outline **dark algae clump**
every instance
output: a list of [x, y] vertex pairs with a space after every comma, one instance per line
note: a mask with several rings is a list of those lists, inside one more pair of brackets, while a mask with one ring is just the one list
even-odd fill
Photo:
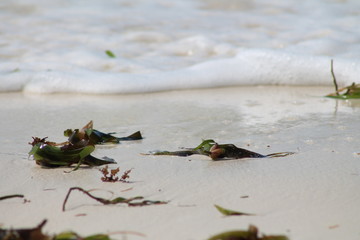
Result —
[[219, 144], [211, 139], [207, 139], [209, 140], [204, 140], [201, 144], [194, 148], [188, 148], [183, 150], [177, 151], [163, 151], [151, 153], [150, 155], [164, 155], [179, 156], [183, 157], [192, 155], [197, 154], [209, 156], [213, 160], [239, 159], [244, 158], [254, 158], [277, 157], [282, 157], [287, 156], [293, 154], [293, 152], [286, 152], [274, 153], [266, 155], [261, 154], [254, 152], [241, 148], [236, 147], [234, 144]]
[[280, 235], [267, 235], [263, 234], [260, 236], [258, 232], [259, 232], [257, 227], [253, 225], [250, 225], [248, 229], [249, 230], [237, 230], [224, 232], [213, 236], [207, 240], [289, 240], [286, 236]]
[[62, 232], [53, 236], [47, 235], [42, 232], [42, 228], [43, 228], [47, 221], [48, 220], [43, 220], [38, 226], [34, 228], [12, 229], [13, 228], [8, 229], [4, 229], [0, 228], [0, 239], [3, 240], [111, 240], [108, 234], [98, 234], [87, 236], [82, 236], [72, 231]]

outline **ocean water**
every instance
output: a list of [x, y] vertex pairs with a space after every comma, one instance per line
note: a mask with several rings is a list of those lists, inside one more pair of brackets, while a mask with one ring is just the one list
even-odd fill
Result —
[[[86, 93], [101, 94], [136, 93], [182, 89], [243, 85], [332, 85], [330, 62], [333, 58], [335, 74], [340, 87], [360, 80], [360, 1], [356, 0], [170, 0], [51, 0], [0, 0], [0, 92], [19, 91], [30, 93]], [[115, 57], [108, 56], [105, 51], [111, 51]]]

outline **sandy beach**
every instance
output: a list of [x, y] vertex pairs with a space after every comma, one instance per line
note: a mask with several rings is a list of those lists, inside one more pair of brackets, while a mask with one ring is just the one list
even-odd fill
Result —
[[[291, 240], [317, 240], [360, 239], [360, 224], [358, 220], [360, 213], [360, 134], [359, 130], [360, 100], [343, 101], [321, 97], [334, 90], [330, 87], [299, 87], [259, 86], [177, 91], [127, 95], [67, 95], [63, 94], [45, 95], [10, 93], [0, 94], [1, 131], [0, 146], [0, 195], [23, 194], [29, 202], [23, 203], [23, 199], [11, 199], [0, 201], [0, 225], [4, 228], [34, 227], [44, 219], [48, 220], [43, 232], [54, 234], [67, 230], [72, 230], [84, 235], [99, 233], [124, 232], [110, 236], [114, 239], [183, 240], [204, 240], [223, 231], [238, 229], [247, 229], [250, 223], [257, 226], [262, 233], [287, 235]], [[80, 128], [91, 120], [95, 121], [94, 128], [106, 132], [117, 132], [119, 136], [125, 136], [139, 130], [145, 139], [116, 145], [97, 146], [94, 155], [98, 157], [109, 156], [118, 162], [109, 168], [120, 167], [121, 172], [131, 169], [129, 183], [107, 183], [101, 181], [100, 167], [91, 168], [83, 167], [77, 171], [66, 173], [70, 168], [47, 169], [38, 166], [29, 156], [31, 137], [48, 137], [50, 141], [62, 142], [66, 140], [62, 132], [69, 128]], [[204, 139], [211, 138], [220, 143], [232, 143], [239, 147], [264, 154], [288, 151], [296, 154], [281, 158], [246, 159], [222, 161], [213, 161], [205, 156], [174, 157], [168, 156], [145, 156], [140, 154], [156, 150], [177, 150], [182, 147], [195, 147]], [[79, 192], [72, 192], [65, 213], [61, 209], [67, 190], [76, 186], [86, 189], [99, 189], [93, 194], [107, 198], [143, 196], [148, 200], [170, 201], [164, 205], [133, 207], [122, 205], [103, 206]], [[252, 216], [238, 216], [224, 217], [215, 209], [214, 204], [230, 209], [255, 214]]]

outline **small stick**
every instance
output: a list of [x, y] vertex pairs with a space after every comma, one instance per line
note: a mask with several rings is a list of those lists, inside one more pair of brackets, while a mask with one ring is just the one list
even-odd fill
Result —
[[87, 191], [79, 187], [73, 187], [71, 188], [70, 188], [63, 203], [62, 211], [65, 211], [65, 206], [68, 199], [70, 195], [70, 194], [73, 190], [77, 190], [82, 192], [91, 198], [106, 205], [106, 204], [110, 204], [110, 201], [108, 200], [96, 197], [90, 194], [89, 191]]
[[331, 72], [333, 79], [334, 84], [336, 92], [337, 97], [339, 94], [338, 86], [337, 83], [335, 75], [333, 69], [333, 59], [331, 59]]
[[144, 200], [140, 202], [132, 202], [135, 200], [141, 200], [144, 198], [140, 196], [139, 196], [126, 199], [127, 198], [118, 197], [112, 200], [104, 199], [105, 198], [96, 197], [85, 190], [79, 187], [74, 187], [70, 188], [67, 194], [63, 203], [62, 210], [63, 211], [65, 211], [65, 206], [68, 200], [70, 194], [73, 190], [77, 190], [82, 192], [91, 198], [105, 205], [109, 205], [113, 204], [124, 203], [128, 205], [129, 206], [143, 206], [152, 205], [165, 204], [168, 202], [158, 201]]
[[13, 198], [24, 198], [24, 195], [19, 194], [15, 194], [13, 195], [9, 195], [0, 197], [0, 200], [3, 200]]

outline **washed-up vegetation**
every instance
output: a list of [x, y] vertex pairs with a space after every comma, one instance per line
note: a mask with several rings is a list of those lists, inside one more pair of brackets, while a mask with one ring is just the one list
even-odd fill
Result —
[[117, 176], [120, 170], [120, 168], [112, 169], [109, 172], [108, 166], [104, 166], [106, 167], [100, 169], [103, 175], [104, 176], [100, 179], [104, 182], [128, 182], [127, 179], [131, 177], [129, 175], [132, 170], [132, 169], [127, 170], [123, 173], [121, 177]]
[[110, 50], [105, 50], [106, 55], [111, 58], [116, 58], [116, 55]]
[[130, 198], [117, 197], [113, 199], [108, 199], [97, 197], [91, 194], [90, 191], [85, 190], [79, 187], [73, 187], [71, 188], [70, 188], [64, 200], [62, 210], [65, 211], [66, 204], [72, 191], [76, 190], [81, 192], [83, 193], [92, 199], [93, 199], [105, 205], [123, 204], [127, 204], [129, 206], [144, 206], [153, 205], [166, 204], [168, 203], [164, 201], [150, 200], [144, 200], [144, 197], [140, 196], [138, 196]]
[[[3, 240], [111, 240], [110, 234], [97, 234], [86, 236], [82, 236], [77, 233], [73, 231], [65, 231], [58, 234], [52, 236], [46, 234], [42, 232], [42, 229], [47, 222], [47, 220], [43, 220], [39, 225], [33, 228], [26, 228], [12, 229], [14, 228], [4, 229], [0, 228], [0, 239]], [[135, 232], [117, 232], [114, 234], [132, 234], [140, 236], [144, 236], [143, 234]]]
[[105, 133], [100, 131], [93, 128], [93, 121], [90, 121], [90, 122], [80, 129], [68, 129], [64, 131], [64, 135], [69, 138], [69, 142], [75, 143], [81, 141], [85, 139], [89, 142], [88, 143], [93, 145], [98, 144], [107, 144], [105, 143], [117, 144], [121, 142], [122, 141], [126, 141], [141, 140], [142, 136], [140, 131], [138, 131], [126, 137], [118, 137], [111, 135], [115, 133]]
[[326, 97], [334, 98], [339, 99], [359, 99], [360, 97], [360, 84], [357, 84], [353, 83], [349, 86], [339, 89], [338, 86], [334, 71], [333, 66], [333, 60], [331, 60], [331, 72], [333, 79], [333, 83], [335, 88], [335, 92], [327, 95]]
[[230, 159], [253, 158], [278, 157], [282, 157], [294, 154], [293, 152], [283, 152], [275, 153], [264, 155], [254, 152], [241, 148], [236, 147], [234, 144], [219, 144], [211, 139], [207, 139], [209, 140], [204, 140], [201, 144], [194, 148], [187, 148], [183, 150], [175, 151], [163, 151], [155, 152], [145, 155], [166, 155], [186, 157], [195, 154], [197, 154], [209, 156], [212, 160]]
[[247, 216], [251, 216], [255, 214], [252, 214], [236, 211], [224, 208], [218, 205], [214, 205], [217, 210], [225, 216], [240, 216], [244, 215]]
[[91, 154], [95, 149], [95, 146], [90, 144], [85, 140], [80, 141], [74, 144], [70, 142], [60, 146], [60, 148], [58, 144], [52, 142], [46, 141], [46, 137], [41, 139], [36, 137], [37, 138], [33, 138], [33, 143], [29, 143], [33, 146], [29, 154], [29, 155], [33, 157], [37, 164], [46, 167], [51, 167], [49, 168], [64, 166], [70, 166], [76, 163], [76, 167], [72, 170], [76, 170], [83, 164], [90, 166], [98, 166], [106, 164], [110, 164], [117, 163], [113, 159], [106, 157], [102, 159], [97, 158], [89, 154]]
[[289, 240], [286, 236], [282, 235], [264, 235], [266, 234], [259, 235], [259, 232], [257, 227], [253, 225], [250, 225], [248, 229], [249, 230], [237, 230], [224, 232], [213, 236], [207, 240]]
[[67, 141], [62, 143], [58, 143], [47, 141], [47, 137], [43, 138], [33, 137], [33, 141], [31, 142], [32, 148], [28, 155], [33, 157], [37, 164], [48, 167], [70, 166], [76, 163], [75, 171], [83, 164], [90, 166], [100, 166], [106, 164], [116, 163], [115, 160], [107, 157], [100, 159], [90, 155], [95, 149], [95, 144], [117, 144], [123, 141], [137, 140], [142, 139], [141, 133], [139, 131], [126, 137], [119, 138], [107, 133], [101, 132], [93, 128], [93, 122], [91, 121], [81, 129], [68, 129], [64, 131], [64, 135], [68, 137]]
[[0, 197], [0, 201], [3, 200], [14, 198], [24, 198], [24, 195], [20, 194], [15, 194], [11, 195], [7, 195], [3, 196]]

